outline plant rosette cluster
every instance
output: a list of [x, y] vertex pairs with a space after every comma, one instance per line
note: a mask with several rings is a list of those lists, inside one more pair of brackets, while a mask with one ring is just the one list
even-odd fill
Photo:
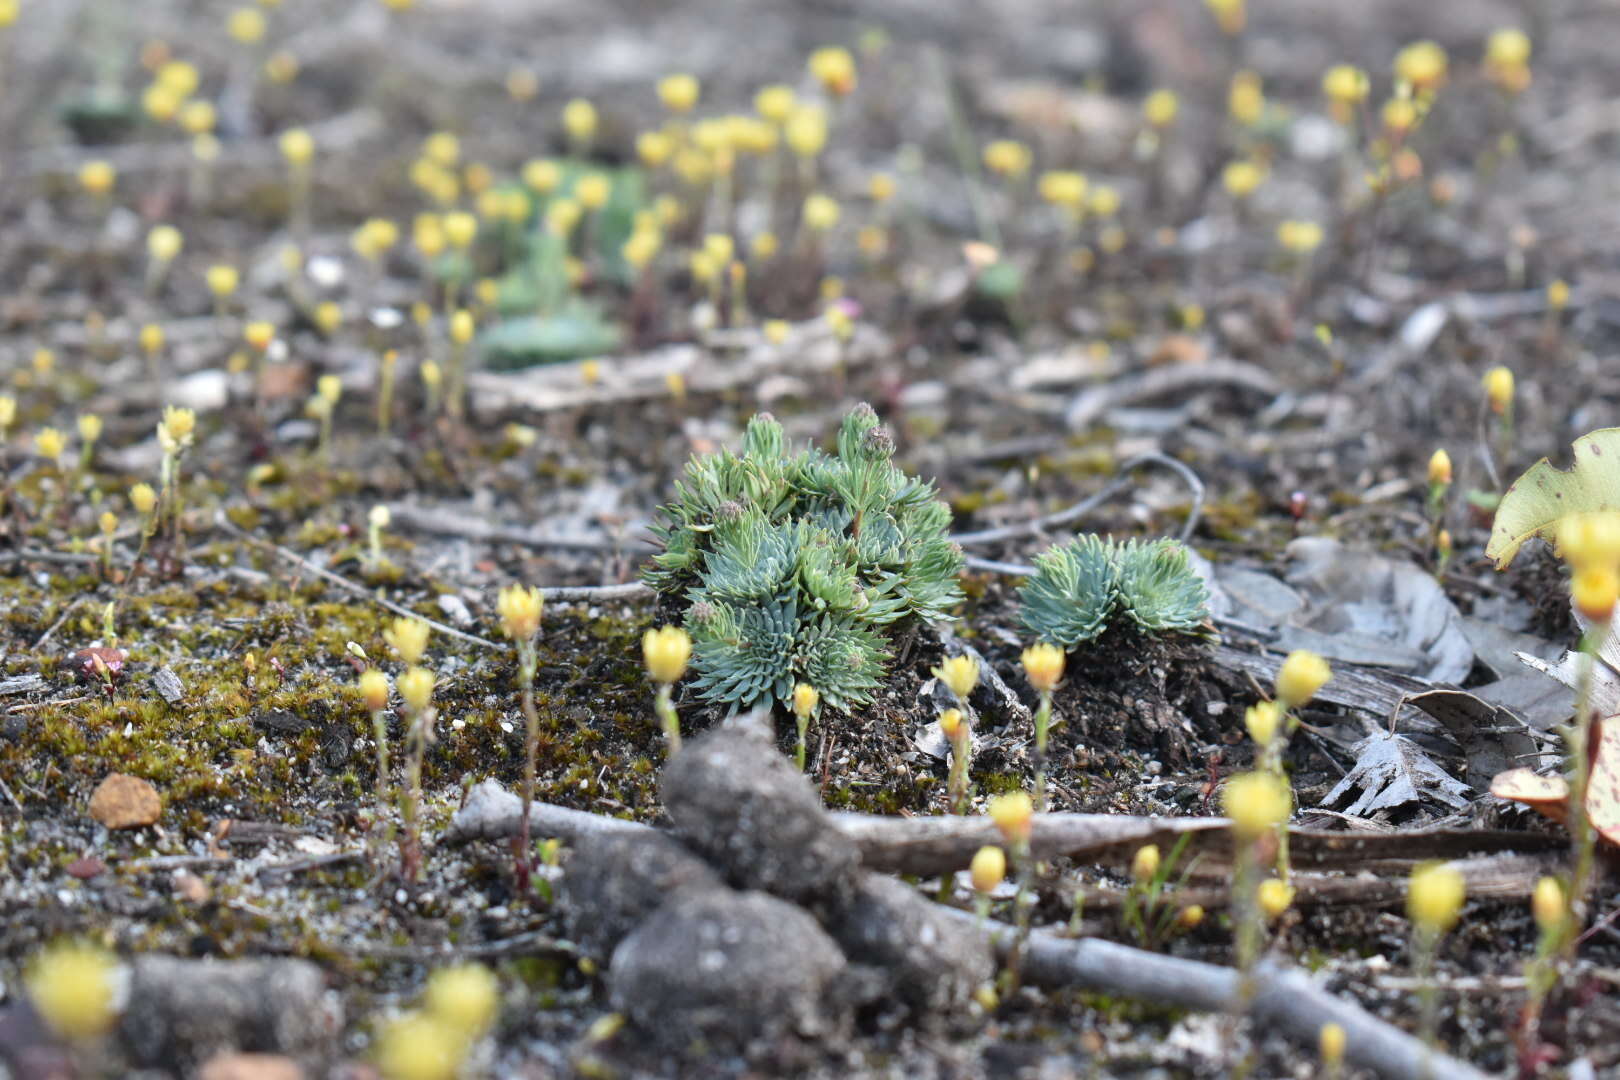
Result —
[[1036, 571], [1020, 590], [1022, 624], [1040, 639], [1068, 650], [1099, 637], [1111, 625], [1124, 618], [1148, 633], [1198, 633], [1208, 621], [1208, 590], [1189, 563], [1185, 547], [1170, 539], [1117, 542], [1088, 534], [1068, 544], [1054, 547], [1035, 558]]
[[894, 442], [869, 405], [853, 408], [840, 427], [833, 455], [814, 449], [790, 452], [780, 423], [765, 413], [750, 420], [739, 454], [726, 450], [691, 458], [656, 531], [664, 546], [643, 575], [652, 588], [687, 601], [684, 624], [692, 639], [696, 689], [704, 699], [736, 711], [776, 700], [791, 708], [795, 687], [802, 682], [816, 689], [824, 706], [845, 710], [867, 703], [887, 672], [890, 630], [910, 622], [947, 620], [962, 597], [958, 577], [964, 560], [948, 535], [950, 514], [932, 484], [908, 476], [893, 463]]

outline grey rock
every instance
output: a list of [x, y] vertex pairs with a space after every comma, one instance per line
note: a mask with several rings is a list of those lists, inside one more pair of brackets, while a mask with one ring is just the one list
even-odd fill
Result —
[[845, 991], [846, 959], [836, 944], [805, 910], [764, 893], [697, 887], [677, 892], [623, 940], [612, 957], [607, 979], [612, 1002], [650, 1041], [672, 1048], [728, 1046], [744, 1050], [789, 1035], [816, 1037], [839, 1033], [849, 1022], [853, 1000]]
[[757, 889], [803, 903], [847, 893], [853, 886], [859, 855], [855, 844], [833, 828], [813, 786], [775, 747], [766, 734], [751, 727], [722, 727], [692, 740], [667, 765], [661, 779], [661, 795], [677, 835], [685, 844], [715, 865], [732, 885], [744, 889]]
[[184, 685], [173, 670], [166, 665], [156, 670], [151, 679], [153, 687], [160, 697], [169, 705], [176, 706], [183, 701], [185, 694]]
[[342, 1026], [341, 1008], [327, 990], [323, 973], [315, 964], [300, 960], [191, 960], [159, 955], [142, 955], [131, 961], [128, 1007], [119, 1022], [119, 1033], [134, 1064], [190, 1069], [218, 1052], [234, 1050], [283, 1054], [306, 1061], [325, 1060], [335, 1048], [334, 1041]]
[[949, 915], [910, 886], [884, 875], [862, 874], [854, 896], [828, 915], [827, 928], [852, 964], [879, 968], [886, 974], [891, 994], [919, 1017], [970, 1016], [968, 1006], [976, 989], [994, 976], [995, 965], [987, 940], [969, 925]]
[[682, 887], [720, 887], [720, 878], [702, 859], [665, 834], [650, 832], [587, 838], [568, 861], [561, 899], [571, 937], [592, 955], [606, 961], [624, 937]]

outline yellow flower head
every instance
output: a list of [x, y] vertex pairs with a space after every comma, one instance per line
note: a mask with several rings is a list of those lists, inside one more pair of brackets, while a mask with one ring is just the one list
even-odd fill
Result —
[[654, 260], [662, 245], [661, 236], [655, 230], [641, 229], [632, 233], [622, 246], [621, 253], [627, 264], [638, 271], [644, 269]]
[[160, 445], [166, 454], [172, 455], [183, 452], [191, 446], [194, 435], [196, 419], [194, 410], [182, 407], [166, 406], [157, 430]]
[[585, 142], [592, 139], [597, 129], [598, 121], [597, 110], [590, 101], [580, 98], [569, 100], [562, 111], [562, 123], [569, 137], [577, 142]]
[[110, 163], [102, 160], [94, 160], [84, 164], [79, 170], [78, 177], [81, 186], [89, 193], [96, 196], [104, 196], [111, 190], [116, 181], [116, 171]]
[[62, 457], [66, 448], [66, 439], [61, 431], [53, 427], [47, 427], [37, 433], [34, 440], [36, 450], [40, 456], [57, 463]]
[[1032, 831], [1033, 801], [1027, 792], [1017, 791], [995, 797], [989, 804], [989, 815], [1010, 846], [1020, 847], [1028, 841]]
[[217, 118], [216, 110], [212, 103], [201, 100], [195, 100], [184, 104], [179, 113], [179, 124], [190, 135], [198, 135], [210, 132], [214, 129]]
[[1396, 78], [1418, 91], [1434, 90], [1444, 82], [1447, 74], [1448, 58], [1443, 48], [1433, 41], [1424, 40], [1407, 45], [1397, 54], [1394, 65]]
[[257, 7], [241, 7], [230, 13], [227, 23], [228, 34], [240, 43], [249, 45], [257, 43], [263, 38], [266, 28], [266, 18]]
[[970, 874], [974, 890], [982, 894], [990, 894], [1005, 880], [1006, 868], [1006, 853], [999, 847], [987, 845], [980, 848], [971, 859]]
[[464, 1033], [439, 1017], [423, 1013], [409, 1013], [394, 1021], [384, 1029], [377, 1042], [375, 1061], [378, 1071], [390, 1080], [453, 1080], [459, 1071], [468, 1041]]
[[235, 267], [227, 264], [217, 264], [209, 267], [206, 273], [206, 281], [209, 289], [217, 297], [223, 298], [232, 295], [236, 290], [239, 284], [239, 273]]
[[690, 637], [685, 629], [671, 625], [645, 631], [643, 638], [643, 650], [644, 662], [653, 681], [663, 684], [672, 684], [680, 680], [684, 675], [691, 656], [692, 644]]
[[1492, 411], [1500, 415], [1506, 413], [1511, 406], [1514, 397], [1515, 383], [1513, 372], [1505, 366], [1496, 366], [1487, 371], [1482, 379], [1482, 385]]
[[1319, 1030], [1319, 1055], [1324, 1065], [1336, 1070], [1344, 1059], [1347, 1042], [1347, 1033], [1343, 1026], [1335, 1022], [1330, 1022], [1322, 1025]]
[[1566, 280], [1556, 279], [1546, 286], [1546, 297], [1549, 308], [1555, 312], [1562, 312], [1567, 306], [1570, 299], [1570, 287]]
[[683, 113], [691, 111], [698, 102], [700, 95], [700, 84], [698, 79], [691, 74], [677, 73], [662, 78], [657, 85], [658, 96], [665, 107], [674, 112]]
[[1279, 244], [1286, 250], [1297, 255], [1309, 254], [1319, 247], [1323, 238], [1323, 229], [1317, 222], [1298, 220], [1285, 220], [1279, 224], [1277, 232]]
[[358, 686], [363, 703], [369, 712], [380, 712], [387, 707], [390, 689], [387, 677], [380, 671], [374, 668], [368, 668], [359, 676]]
[[985, 165], [990, 171], [1007, 178], [1018, 178], [1026, 174], [1030, 167], [1032, 158], [1029, 148], [1024, 144], [1015, 140], [996, 140], [986, 145], [982, 154]]
[[1151, 881], [1158, 872], [1161, 865], [1161, 852], [1156, 844], [1147, 844], [1138, 849], [1133, 856], [1131, 871], [1132, 880], [1139, 884], [1145, 884]]
[[852, 92], [857, 84], [857, 71], [853, 57], [846, 48], [835, 46], [828, 46], [816, 50], [808, 60], [808, 70], [829, 92], [837, 96], [844, 96]]
[[3, 437], [15, 420], [17, 412], [16, 398], [11, 395], [0, 395], [0, 437]]
[[150, 515], [155, 508], [157, 500], [156, 492], [150, 484], [142, 482], [131, 486], [129, 494], [131, 504], [138, 514], [145, 516]]
[[1222, 179], [1225, 190], [1236, 199], [1245, 199], [1264, 181], [1265, 172], [1260, 166], [1250, 160], [1239, 160], [1228, 163], [1223, 170]]
[[1430, 934], [1444, 933], [1453, 927], [1460, 916], [1466, 897], [1466, 882], [1461, 872], [1447, 863], [1427, 863], [1413, 870], [1409, 883], [1407, 907], [1409, 917], [1416, 926]]
[[1532, 894], [1532, 913], [1539, 928], [1545, 933], [1562, 929], [1570, 916], [1565, 890], [1558, 879], [1545, 875], [1537, 881]]
[[946, 739], [954, 743], [960, 733], [964, 731], [965, 720], [960, 709], [950, 708], [943, 711], [938, 720], [939, 728]]
[[1291, 906], [1294, 896], [1294, 889], [1279, 878], [1266, 878], [1257, 888], [1256, 899], [1261, 910], [1269, 919], [1274, 920], [1280, 916]]
[[1064, 672], [1066, 657], [1063, 650], [1049, 643], [1041, 642], [1024, 649], [1021, 655], [1021, 661], [1030, 685], [1038, 692], [1049, 694], [1055, 689]]
[[1620, 512], [1614, 511], [1569, 514], [1559, 521], [1556, 537], [1558, 553], [1576, 567], [1602, 566], [1613, 567], [1620, 565]]
[[1612, 566], [1594, 565], [1578, 569], [1571, 580], [1571, 593], [1572, 603], [1583, 616], [1595, 623], [1608, 623], [1612, 618], [1617, 601], [1620, 597], [1620, 577]]
[[569, 235], [578, 224], [582, 214], [580, 202], [567, 198], [557, 198], [546, 209], [545, 220], [547, 230], [554, 235], [565, 237]]
[[103, 422], [98, 415], [91, 413], [84, 413], [77, 418], [77, 428], [81, 441], [87, 444], [94, 444], [101, 436], [103, 429]]
[[1245, 727], [1251, 739], [1262, 747], [1267, 746], [1272, 742], [1280, 728], [1283, 715], [1283, 710], [1279, 703], [1274, 701], [1263, 701], [1246, 709], [1245, 716]]
[[149, 231], [147, 239], [148, 254], [154, 261], [165, 264], [171, 262], [180, 252], [183, 246], [183, 236], [180, 230], [171, 225], [162, 224], [155, 226]]
[[411, 710], [417, 713], [425, 711], [431, 703], [435, 680], [431, 671], [418, 666], [412, 666], [396, 680], [396, 685], [402, 699]]
[[785, 141], [794, 154], [802, 158], [812, 158], [820, 154], [828, 139], [828, 122], [826, 112], [820, 106], [811, 104], [795, 107], [786, 122], [784, 132]]
[[467, 1039], [479, 1037], [488, 1029], [495, 1018], [499, 1005], [499, 986], [493, 974], [480, 964], [467, 964], [437, 971], [429, 979], [424, 997], [424, 1003], [428, 1014], [448, 1025]]
[[1278, 673], [1276, 684], [1277, 695], [1282, 708], [1291, 709], [1307, 704], [1331, 677], [1331, 670], [1326, 660], [1319, 655], [1305, 650], [1296, 650], [1286, 657]]
[[1370, 90], [1370, 84], [1366, 71], [1349, 64], [1340, 64], [1329, 69], [1324, 76], [1322, 84], [1324, 95], [1334, 102], [1343, 105], [1357, 105], [1366, 99]]
[[449, 323], [449, 331], [452, 342], [458, 345], [465, 345], [473, 339], [476, 328], [474, 319], [471, 312], [464, 308], [456, 310], [451, 316]]
[[839, 204], [830, 197], [821, 193], [813, 193], [806, 198], [803, 208], [803, 219], [806, 227], [818, 232], [823, 232], [832, 228], [838, 221], [840, 214]]
[[1451, 460], [1447, 451], [1443, 448], [1437, 448], [1432, 454], [1428, 464], [1428, 479], [1431, 484], [1438, 485], [1451, 484], [1453, 477], [1453, 469]]
[[755, 111], [765, 120], [773, 124], [780, 125], [786, 122], [797, 106], [796, 94], [790, 86], [779, 84], [765, 86], [757, 92], [754, 99]]
[[445, 235], [453, 247], [463, 250], [469, 248], [477, 234], [477, 220], [472, 214], [462, 211], [455, 211], [444, 215], [442, 224]]
[[117, 1017], [116, 960], [105, 951], [86, 945], [71, 944], [51, 947], [34, 960], [24, 978], [28, 995], [38, 1013], [59, 1036], [71, 1040], [89, 1039], [106, 1031]]
[[819, 692], [810, 684], [801, 682], [795, 686], [792, 699], [792, 707], [795, 715], [801, 718], [808, 718], [815, 712], [820, 700]]
[[543, 598], [540, 589], [515, 584], [502, 589], [497, 598], [497, 611], [501, 618], [504, 632], [513, 641], [525, 642], [537, 635], [540, 625], [543, 606]]
[[892, 174], [879, 172], [872, 175], [868, 181], [868, 196], [876, 203], [882, 204], [892, 199], [896, 191], [896, 182]]
[[1522, 67], [1528, 64], [1532, 50], [1532, 42], [1528, 35], [1516, 28], [1501, 28], [1492, 33], [1487, 41], [1485, 52], [1486, 66], [1491, 69], [1506, 69]]
[[384, 640], [392, 647], [407, 664], [418, 664], [425, 651], [430, 635], [431, 629], [425, 621], [418, 618], [401, 616], [395, 618], [383, 633]]
[[1153, 128], [1164, 129], [1173, 123], [1179, 110], [1179, 99], [1173, 91], [1162, 88], [1149, 93], [1143, 104], [1143, 116]]
[[255, 321], [247, 324], [243, 330], [243, 337], [247, 344], [261, 352], [269, 348], [275, 337], [275, 329], [272, 323], [265, 321]]
[[201, 78], [194, 64], [181, 60], [170, 60], [162, 64], [155, 75], [157, 83], [165, 87], [182, 100], [196, 92]]
[[282, 133], [278, 141], [280, 150], [284, 158], [294, 166], [305, 166], [312, 158], [315, 150], [315, 144], [312, 136], [302, 128], [293, 128]]
[[966, 701], [978, 682], [979, 670], [977, 661], [970, 656], [964, 654], [946, 659], [941, 665], [932, 669], [932, 674], [949, 688], [958, 700]]
[[1238, 833], [1248, 836], [1257, 835], [1286, 821], [1292, 810], [1292, 794], [1285, 779], [1271, 772], [1249, 772], [1233, 776], [1223, 788], [1223, 804]]
[[574, 197], [586, 210], [597, 210], [607, 204], [611, 191], [611, 186], [607, 177], [599, 173], [591, 173], [580, 178], [576, 183], [574, 189]]
[[1088, 205], [1091, 212], [1100, 217], [1110, 217], [1116, 213], [1120, 207], [1121, 199], [1117, 189], [1107, 185], [1099, 185], [1091, 190], [1088, 200]]
[[1252, 126], [1259, 122], [1264, 113], [1265, 101], [1260, 76], [1252, 70], [1241, 70], [1234, 75], [1228, 91], [1228, 110], [1233, 119], [1245, 126]]

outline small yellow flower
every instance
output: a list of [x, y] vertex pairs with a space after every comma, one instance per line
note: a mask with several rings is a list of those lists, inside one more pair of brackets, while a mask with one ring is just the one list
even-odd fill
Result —
[[611, 186], [607, 177], [599, 173], [591, 173], [580, 178], [575, 184], [574, 195], [581, 206], [588, 210], [596, 210], [606, 205], [611, 192]]
[[1426, 40], [1413, 43], [1400, 50], [1396, 57], [1394, 65], [1396, 78], [1418, 91], [1433, 90], [1443, 83], [1447, 75], [1448, 59], [1444, 49], [1433, 41]]
[[762, 327], [763, 334], [767, 342], [774, 346], [779, 346], [786, 341], [791, 331], [791, 326], [786, 320], [774, 319], [765, 321]]
[[1232, 161], [1223, 170], [1222, 176], [1223, 186], [1234, 199], [1245, 199], [1256, 190], [1265, 178], [1265, 171], [1254, 162], [1246, 160]]
[[94, 444], [101, 436], [103, 429], [103, 422], [97, 414], [87, 413], [77, 417], [77, 428], [81, 441], [87, 444]]
[[1286, 657], [1279, 671], [1276, 682], [1277, 695], [1282, 708], [1293, 709], [1308, 703], [1331, 678], [1331, 670], [1326, 660], [1317, 654], [1304, 650], [1295, 650]]
[[435, 680], [432, 672], [424, 668], [412, 666], [396, 680], [396, 685], [402, 699], [413, 712], [423, 713], [431, 703]]
[[1006, 868], [1006, 853], [999, 847], [987, 845], [980, 848], [972, 858], [970, 866], [970, 875], [973, 887], [980, 894], [990, 894], [1005, 880]]
[[1466, 882], [1461, 872], [1448, 863], [1430, 863], [1418, 867], [1412, 873], [1409, 884], [1407, 907], [1409, 917], [1416, 926], [1430, 934], [1444, 933], [1453, 927], [1460, 916], [1466, 897]]
[[691, 657], [692, 645], [690, 637], [684, 629], [673, 625], [647, 630], [642, 638], [644, 661], [653, 681], [664, 684], [672, 684], [679, 681], [684, 675]]
[[1365, 100], [1369, 93], [1370, 85], [1367, 73], [1363, 70], [1350, 64], [1340, 64], [1329, 69], [1323, 77], [1322, 87], [1324, 93], [1331, 101], [1344, 105], [1356, 105]]
[[424, 997], [425, 1010], [435, 1018], [447, 1024], [465, 1039], [474, 1038], [483, 1034], [493, 1022], [499, 1006], [499, 985], [493, 974], [480, 964], [467, 964], [437, 971], [429, 978]]
[[824, 232], [832, 228], [839, 221], [840, 209], [837, 202], [825, 194], [813, 193], [806, 198], [803, 208], [803, 219], [807, 228], [820, 232]]
[[94, 160], [84, 164], [79, 170], [78, 179], [84, 190], [95, 196], [104, 196], [111, 190], [116, 181], [116, 171], [110, 163], [102, 160]]
[[201, 100], [195, 100], [185, 104], [180, 110], [178, 117], [180, 125], [189, 135], [200, 135], [210, 132], [214, 129], [217, 118], [216, 110], [212, 103]]
[[451, 316], [449, 326], [450, 337], [453, 343], [460, 345], [465, 345], [473, 339], [476, 328], [474, 319], [470, 311], [463, 309], [458, 309]]
[[1505, 366], [1496, 366], [1486, 372], [1482, 380], [1482, 385], [1492, 411], [1500, 415], [1505, 414], [1511, 406], [1514, 397], [1515, 383], [1513, 372]]
[[1049, 643], [1041, 642], [1024, 649], [1020, 655], [1027, 679], [1032, 687], [1040, 693], [1050, 693], [1054, 691], [1064, 672], [1066, 657], [1063, 650]]
[[1561, 312], [1567, 307], [1570, 299], [1570, 285], [1562, 279], [1556, 279], [1548, 284], [1546, 291], [1546, 297], [1549, 308], [1554, 312]]
[[150, 229], [147, 238], [148, 255], [156, 262], [167, 264], [177, 257], [183, 246], [183, 236], [180, 230], [171, 225], [161, 224]]
[[425, 652], [431, 631], [429, 626], [423, 619], [401, 616], [395, 618], [383, 633], [384, 640], [394, 649], [407, 664], [417, 664]]
[[324, 374], [317, 379], [317, 395], [330, 406], [335, 406], [341, 397], [342, 389], [341, 378], [335, 374]]
[[192, 445], [196, 419], [194, 411], [188, 408], [167, 406], [157, 429], [158, 440], [165, 453], [171, 456], [182, 453]]
[[1265, 101], [1260, 76], [1252, 70], [1241, 70], [1234, 75], [1229, 88], [1228, 99], [1228, 110], [1233, 119], [1245, 126], [1252, 126], [1259, 122], [1264, 113]]
[[106, 1031], [116, 1019], [115, 959], [104, 951], [87, 945], [58, 945], [47, 950], [36, 959], [25, 976], [25, 986], [36, 1011], [59, 1036], [71, 1040], [89, 1039]]
[[453, 169], [458, 165], [461, 155], [461, 146], [458, 138], [453, 132], [437, 131], [432, 133], [422, 142], [422, 156], [443, 169]]
[[949, 708], [942, 712], [937, 722], [942, 734], [950, 741], [954, 743], [958, 736], [963, 731], [964, 719], [961, 709]]
[[1292, 811], [1292, 794], [1285, 779], [1271, 772], [1249, 772], [1233, 776], [1223, 788], [1223, 805], [1235, 828], [1241, 835], [1252, 836], [1257, 835], [1286, 821]]
[[1506, 68], [1521, 67], [1529, 63], [1532, 49], [1532, 42], [1528, 35], [1516, 28], [1501, 28], [1492, 33], [1487, 41], [1485, 52], [1485, 61], [1488, 68]]
[[1275, 920], [1291, 906], [1294, 896], [1294, 888], [1277, 878], [1266, 878], [1258, 887], [1256, 897], [1259, 907], [1268, 919]]
[[540, 589], [515, 584], [502, 589], [497, 598], [497, 611], [501, 618], [504, 632], [512, 641], [525, 642], [537, 635], [540, 626], [543, 607], [543, 598]]
[[1210, 9], [1223, 33], [1234, 36], [1242, 31], [1246, 23], [1246, 0], [1205, 0], [1206, 6]]
[[1004, 177], [1015, 178], [1021, 177], [1028, 172], [1032, 159], [1031, 152], [1025, 144], [1014, 140], [996, 140], [985, 146], [982, 156], [986, 167], [992, 172]]
[[154, 323], [149, 323], [142, 326], [139, 332], [139, 346], [148, 354], [155, 353], [164, 347], [165, 335], [161, 326]]
[[200, 79], [198, 71], [194, 65], [186, 61], [178, 60], [170, 60], [162, 64], [156, 74], [156, 82], [169, 90], [182, 100], [190, 96], [197, 90]]
[[1143, 116], [1152, 127], [1162, 129], [1169, 127], [1174, 121], [1179, 110], [1179, 99], [1173, 91], [1161, 88], [1150, 93], [1143, 102]]
[[1543, 876], [1537, 881], [1532, 894], [1532, 914], [1539, 928], [1546, 934], [1562, 928], [1568, 920], [1569, 912], [1565, 891], [1559, 880], [1549, 876]]
[[1141, 885], [1149, 883], [1158, 872], [1161, 865], [1161, 854], [1157, 845], [1147, 844], [1138, 849], [1133, 856], [1131, 871], [1132, 880]]
[[1285, 220], [1279, 224], [1277, 232], [1278, 242], [1285, 250], [1298, 255], [1309, 254], [1319, 247], [1323, 238], [1323, 228], [1315, 221]]
[[1572, 565], [1578, 567], [1600, 566], [1613, 567], [1620, 564], [1620, 510], [1565, 515], [1559, 522], [1556, 535], [1557, 552]]
[[1018, 791], [998, 796], [990, 801], [989, 815], [1010, 846], [1019, 848], [1029, 840], [1032, 831], [1033, 803], [1028, 792]]
[[1439, 485], [1451, 484], [1453, 478], [1453, 469], [1451, 460], [1445, 448], [1438, 448], [1432, 454], [1428, 464], [1428, 479], [1430, 484]]
[[872, 201], [880, 204], [885, 203], [892, 199], [897, 189], [896, 181], [892, 175], [887, 173], [875, 173], [868, 180], [868, 194]]
[[1105, 185], [1099, 185], [1091, 190], [1088, 200], [1088, 206], [1092, 214], [1105, 218], [1110, 217], [1118, 211], [1121, 203], [1121, 198], [1117, 190], [1111, 186]]
[[247, 324], [243, 330], [243, 337], [247, 344], [260, 352], [266, 351], [273, 342], [275, 335], [275, 328], [273, 324], [267, 321], [255, 321]]
[[816, 105], [803, 105], [795, 108], [787, 119], [784, 132], [785, 140], [792, 151], [801, 158], [815, 158], [825, 146], [828, 135], [828, 123], [825, 110]]
[[421, 1013], [409, 1013], [389, 1024], [378, 1038], [375, 1060], [378, 1071], [390, 1080], [452, 1080], [458, 1073], [467, 1042], [465, 1035], [441, 1018]]
[[662, 245], [661, 236], [654, 230], [637, 230], [622, 244], [621, 253], [627, 264], [637, 271], [645, 269], [657, 255]]
[[235, 10], [228, 16], [227, 29], [230, 36], [240, 43], [247, 45], [255, 44], [263, 38], [266, 28], [266, 20], [262, 12], [257, 7], [243, 7]]
[[209, 267], [206, 273], [206, 280], [208, 287], [213, 295], [220, 298], [228, 297], [235, 292], [239, 284], [239, 273], [235, 267], [227, 264], [217, 264]]
[[1319, 1055], [1324, 1065], [1336, 1070], [1342, 1063], [1346, 1052], [1347, 1034], [1343, 1026], [1335, 1022], [1330, 1022], [1322, 1025], [1319, 1030]]
[[932, 669], [932, 674], [949, 688], [958, 700], [966, 701], [977, 684], [979, 677], [978, 661], [964, 654], [946, 659], [940, 666]]
[[810, 717], [815, 711], [820, 701], [819, 693], [811, 684], [801, 682], [796, 685], [793, 692], [792, 705], [795, 715], [802, 719]]
[[1571, 581], [1571, 595], [1574, 606], [1585, 617], [1595, 623], [1608, 623], [1612, 617], [1617, 601], [1620, 597], [1620, 577], [1612, 566], [1594, 565], [1577, 570]]
[[757, 234], [752, 240], [750, 246], [751, 256], [756, 260], [770, 260], [776, 253], [779, 246], [777, 238], [774, 233], [768, 231]]
[[857, 84], [857, 73], [854, 59], [847, 49], [835, 46], [819, 48], [810, 56], [807, 67], [811, 74], [831, 93], [837, 96], [844, 96], [852, 92]]
[[1269, 746], [1276, 736], [1282, 721], [1283, 711], [1279, 703], [1274, 701], [1262, 701], [1246, 709], [1245, 716], [1245, 727], [1251, 739], [1262, 747]]
[[282, 149], [282, 155], [290, 165], [307, 165], [314, 156], [314, 137], [302, 128], [288, 128], [277, 141]]
[[478, 227], [477, 220], [472, 214], [462, 211], [455, 211], [444, 215], [443, 224], [444, 233], [452, 246], [460, 250], [464, 250], [470, 247], [476, 236]]
[[755, 111], [766, 121], [778, 125], [785, 123], [797, 106], [796, 94], [790, 86], [775, 83], [762, 88], [755, 94], [754, 103]]
[[592, 139], [597, 129], [598, 121], [597, 111], [592, 103], [585, 99], [577, 98], [566, 103], [562, 113], [562, 123], [569, 137], [577, 142], [585, 142]]
[[657, 85], [658, 96], [665, 107], [674, 112], [683, 113], [691, 111], [698, 102], [700, 95], [700, 84], [698, 79], [691, 74], [677, 73], [662, 78]]
[[363, 703], [369, 712], [380, 712], [387, 707], [390, 689], [387, 677], [380, 671], [370, 667], [359, 676], [358, 686]]
[[132, 507], [142, 516], [149, 516], [155, 510], [157, 499], [156, 493], [150, 484], [142, 482], [134, 485], [130, 488], [129, 495]]

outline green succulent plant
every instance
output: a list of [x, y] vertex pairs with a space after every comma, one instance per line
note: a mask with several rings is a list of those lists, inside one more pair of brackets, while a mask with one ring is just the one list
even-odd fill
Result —
[[892, 462], [893, 439], [864, 403], [843, 418], [834, 455], [813, 449], [790, 452], [781, 425], [766, 413], [750, 420], [739, 454], [726, 450], [692, 457], [654, 531], [665, 546], [642, 574], [652, 588], [688, 601], [684, 624], [694, 642], [695, 689], [707, 700], [741, 710], [774, 699], [789, 704], [796, 682], [811, 684], [830, 707], [845, 709], [868, 702], [886, 671], [891, 629], [908, 622], [948, 620], [960, 598], [961, 551], [947, 536], [951, 514], [931, 484], [908, 476]]
[[1064, 546], [1053, 547], [1036, 558], [1036, 571], [1020, 590], [1023, 625], [1043, 640], [1069, 649], [1100, 636], [1111, 622], [1123, 617], [1150, 633], [1196, 632], [1208, 619], [1208, 592], [1201, 577], [1190, 567], [1184, 546], [1172, 540], [1114, 542], [1087, 534]]

